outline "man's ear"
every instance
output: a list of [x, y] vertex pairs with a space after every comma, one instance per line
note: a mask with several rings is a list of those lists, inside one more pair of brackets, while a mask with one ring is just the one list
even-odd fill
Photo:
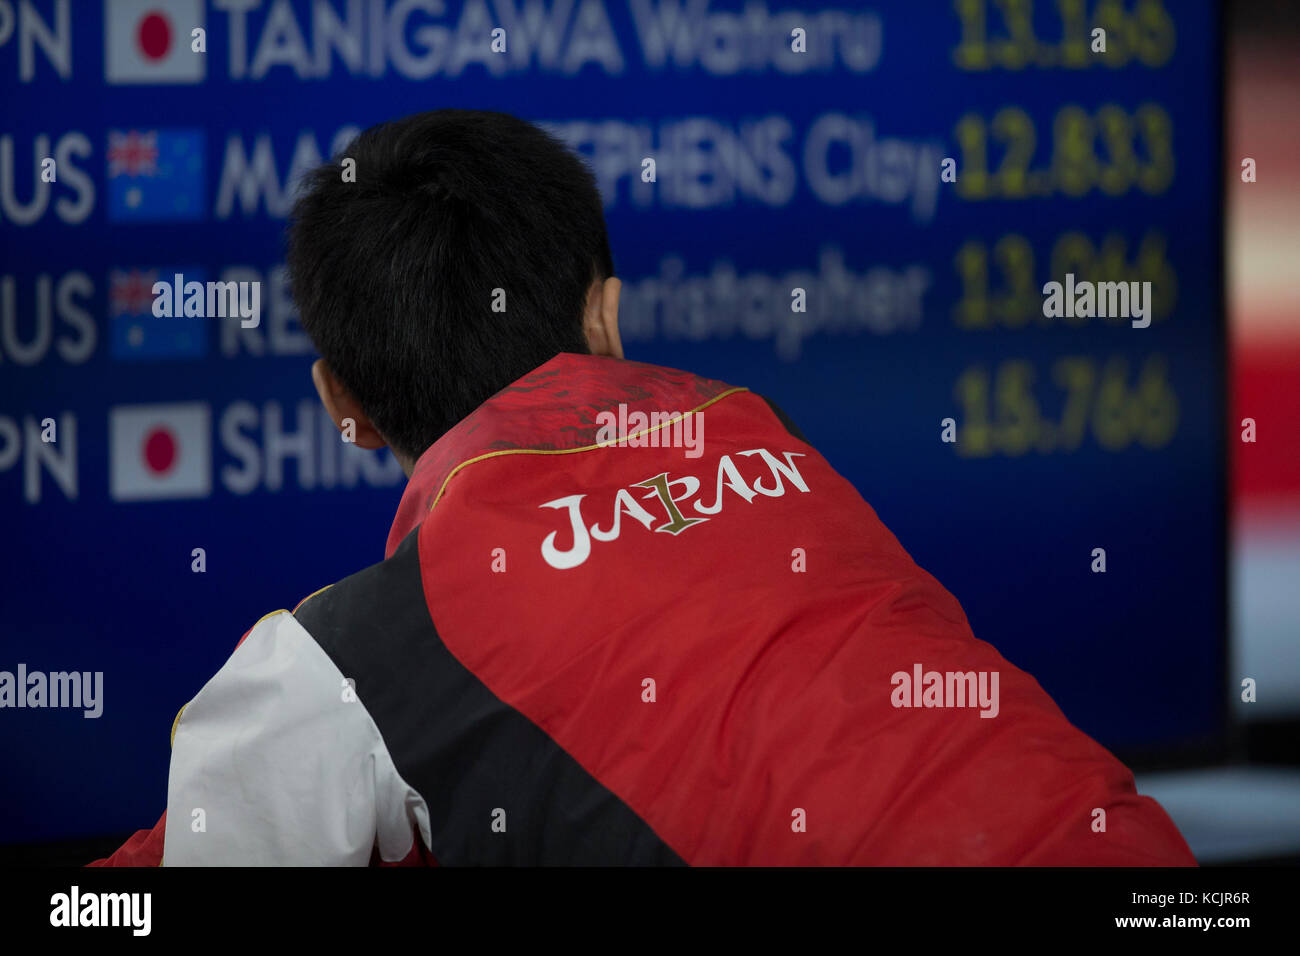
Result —
[[388, 443], [374, 427], [353, 396], [337, 378], [321, 358], [313, 363], [311, 372], [314, 385], [327, 412], [346, 440], [350, 440], [360, 447], [367, 449], [384, 448]]
[[598, 280], [591, 287], [584, 316], [584, 331], [591, 354], [611, 356], [620, 359], [624, 357], [618, 325], [618, 310], [621, 281], [615, 277], [609, 277], [602, 281]]

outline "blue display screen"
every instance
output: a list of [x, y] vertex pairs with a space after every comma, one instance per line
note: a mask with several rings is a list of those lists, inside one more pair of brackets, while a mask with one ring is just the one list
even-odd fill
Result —
[[[375, 122], [442, 106], [502, 110], [542, 123], [589, 159], [601, 187], [622, 294], [621, 327], [627, 356], [748, 386], [776, 401], [868, 501], [913, 557], [960, 599], [976, 635], [1035, 676], [1077, 726], [1118, 751], [1171, 749], [1213, 738], [1224, 730], [1224, 451], [1221, 196], [1223, 178], [1219, 8], [1202, 0], [915, 0], [901, 2], [477, 0], [27, 0], [0, 4], [0, 488], [4, 531], [0, 670], [103, 674], [96, 708], [0, 708], [0, 842], [33, 842], [150, 826], [164, 807], [171, 721], [260, 617], [380, 559], [405, 478], [391, 456], [340, 444], [310, 385], [311, 344], [298, 325], [285, 278], [283, 232], [297, 177]], [[259, 321], [154, 316], [152, 284], [176, 278], [258, 283]]]

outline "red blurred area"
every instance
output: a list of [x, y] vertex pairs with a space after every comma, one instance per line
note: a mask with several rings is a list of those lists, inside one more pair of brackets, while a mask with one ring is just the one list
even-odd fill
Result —
[[[1234, 520], [1249, 527], [1289, 515], [1288, 522], [1300, 517], [1300, 317], [1297, 292], [1300, 267], [1300, 108], [1300, 63], [1291, 38], [1256, 29], [1237, 34], [1230, 49], [1227, 115], [1228, 163], [1226, 196], [1231, 395], [1230, 439]], [[1241, 440], [1243, 418], [1256, 420], [1256, 441], [1252, 445]], [[1256, 182], [1242, 182], [1242, 160], [1254, 159]]]
[[[1234, 346], [1232, 362], [1233, 451], [1233, 494], [1239, 517], [1282, 509], [1289, 505], [1300, 509], [1300, 416], [1300, 338], [1269, 344], [1246, 344]], [[1248, 417], [1256, 419], [1257, 442], [1250, 444], [1241, 442], [1241, 421]]]

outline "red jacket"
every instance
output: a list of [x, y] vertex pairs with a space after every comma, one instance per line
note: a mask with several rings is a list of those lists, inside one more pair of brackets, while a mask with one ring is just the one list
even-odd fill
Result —
[[417, 464], [390, 533], [386, 560], [257, 623], [219, 674], [186, 706], [175, 727], [166, 817], [101, 864], [124, 865], [167, 863], [467, 863], [1192, 865], [1191, 852], [1159, 804], [1135, 792], [1131, 772], [1067, 720], [1038, 684], [973, 635], [958, 601], [916, 564], [856, 491], [760, 395], [682, 372], [615, 359], [562, 354], [496, 395], [424, 453]]

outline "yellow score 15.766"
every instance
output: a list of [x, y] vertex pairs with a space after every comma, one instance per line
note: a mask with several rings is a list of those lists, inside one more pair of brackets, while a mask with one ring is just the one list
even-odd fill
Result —
[[[1154, 450], [1168, 445], [1177, 430], [1180, 406], [1167, 377], [1167, 362], [1160, 354], [1147, 357], [1134, 382], [1130, 385], [1128, 363], [1122, 356], [1101, 361], [1084, 355], [1058, 358], [1051, 367], [1050, 396], [1037, 389], [1037, 370], [1030, 360], [1010, 360], [999, 363], [991, 375], [987, 366], [977, 365], [966, 368], [955, 382], [954, 393], [961, 412], [954, 449], [961, 457], [1020, 456], [1033, 451], [1042, 454], [1076, 451], [1089, 436], [1105, 451], [1119, 452], [1135, 444]], [[1040, 397], [1060, 406], [1060, 414], [1048, 416], [1043, 413]]]

